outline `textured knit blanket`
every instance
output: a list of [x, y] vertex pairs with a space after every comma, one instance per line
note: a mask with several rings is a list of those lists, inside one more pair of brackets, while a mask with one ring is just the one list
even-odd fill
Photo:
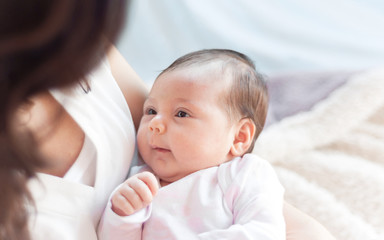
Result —
[[[322, 223], [338, 240], [384, 240], [384, 68], [351, 74], [345, 81], [340, 81], [335, 85], [335, 81], [328, 81], [333, 87], [329, 94], [323, 96], [308, 109], [293, 113], [267, 126], [256, 143], [254, 152], [271, 162], [274, 166], [282, 183], [286, 190], [286, 200]], [[271, 95], [272, 100], [277, 99], [279, 95]], [[306, 98], [296, 103], [306, 102]], [[276, 85], [272, 90], [276, 93]], [[319, 83], [318, 87], [325, 86]]]

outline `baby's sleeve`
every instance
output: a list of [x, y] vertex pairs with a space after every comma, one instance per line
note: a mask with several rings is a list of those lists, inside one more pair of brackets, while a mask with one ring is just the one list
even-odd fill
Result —
[[268, 239], [281, 240], [285, 239], [285, 223], [283, 213], [284, 190], [274, 170], [270, 164], [264, 160], [252, 154], [247, 154], [242, 158], [235, 161], [229, 168], [219, 172], [220, 183], [224, 193], [224, 200], [231, 211], [233, 215], [233, 225], [227, 229], [221, 230], [216, 230], [199, 235], [199, 239]]
[[[104, 211], [97, 230], [99, 240], [111, 240], [109, 239], [118, 240], [137, 240], [141, 240], [142, 236], [142, 226], [146, 220], [147, 221], [151, 214], [152, 210], [152, 204], [150, 204], [146, 207], [129, 216], [120, 216], [113, 212], [112, 208], [111, 199], [116, 190], [122, 185], [120, 184], [112, 193], [109, 199], [106, 207]], [[135, 174], [149, 169], [145, 166], [133, 167], [130, 176]]]
[[150, 216], [152, 208], [151, 204], [147, 207], [129, 216], [122, 217], [118, 215], [112, 211], [110, 202], [109, 202], [101, 219], [98, 228], [98, 238], [101, 240], [107, 240], [111, 239], [116, 240], [128, 240], [126, 239], [135, 240], [140, 240], [142, 236], [142, 225]]

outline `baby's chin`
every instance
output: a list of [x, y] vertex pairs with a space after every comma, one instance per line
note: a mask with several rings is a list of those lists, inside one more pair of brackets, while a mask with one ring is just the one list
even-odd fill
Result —
[[185, 177], [187, 175], [181, 175], [169, 176], [158, 174], [157, 175], [155, 171], [155, 174], [159, 177], [160, 183], [160, 184], [162, 187], [168, 185], [181, 179]]
[[172, 183], [174, 182], [170, 182], [164, 181], [161, 179], [160, 180], [160, 186], [163, 187], [164, 187]]

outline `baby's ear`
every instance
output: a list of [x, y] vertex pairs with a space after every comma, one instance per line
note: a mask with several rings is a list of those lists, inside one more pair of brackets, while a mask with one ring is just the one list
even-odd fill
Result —
[[256, 127], [252, 120], [249, 118], [243, 118], [238, 122], [236, 131], [234, 141], [231, 148], [231, 152], [233, 156], [241, 156], [246, 153], [252, 142], [255, 135]]

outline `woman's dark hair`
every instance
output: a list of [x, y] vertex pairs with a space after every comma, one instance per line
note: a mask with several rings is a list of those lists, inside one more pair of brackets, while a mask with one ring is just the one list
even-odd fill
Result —
[[0, 239], [30, 239], [28, 229], [28, 216], [27, 207], [33, 202], [27, 188], [27, 183], [29, 179], [35, 176], [35, 168], [41, 164], [41, 160], [33, 150], [34, 143], [33, 138], [30, 134], [17, 128], [14, 123], [16, 111], [34, 95], [54, 88], [72, 85], [79, 82], [100, 60], [108, 47], [116, 40], [124, 20], [127, 2], [123, 0], [41, 0], [27, 1], [9, 0], [0, 2], [0, 189], [1, 193], [0, 200]]
[[205, 49], [189, 53], [177, 59], [167, 68], [160, 73], [160, 75], [177, 69], [186, 68], [192, 66], [201, 66], [208, 63], [219, 62], [220, 64], [222, 74], [227, 73], [231, 75], [231, 84], [228, 88], [228, 90], [219, 102], [222, 103], [223, 107], [227, 112], [230, 119], [237, 117], [242, 118], [250, 118], [256, 127], [255, 135], [247, 152], [248, 153], [252, 151], [256, 140], [261, 132], [265, 124], [269, 102], [268, 90], [263, 75], [257, 72], [254, 63], [249, 57], [242, 53], [228, 49]]

